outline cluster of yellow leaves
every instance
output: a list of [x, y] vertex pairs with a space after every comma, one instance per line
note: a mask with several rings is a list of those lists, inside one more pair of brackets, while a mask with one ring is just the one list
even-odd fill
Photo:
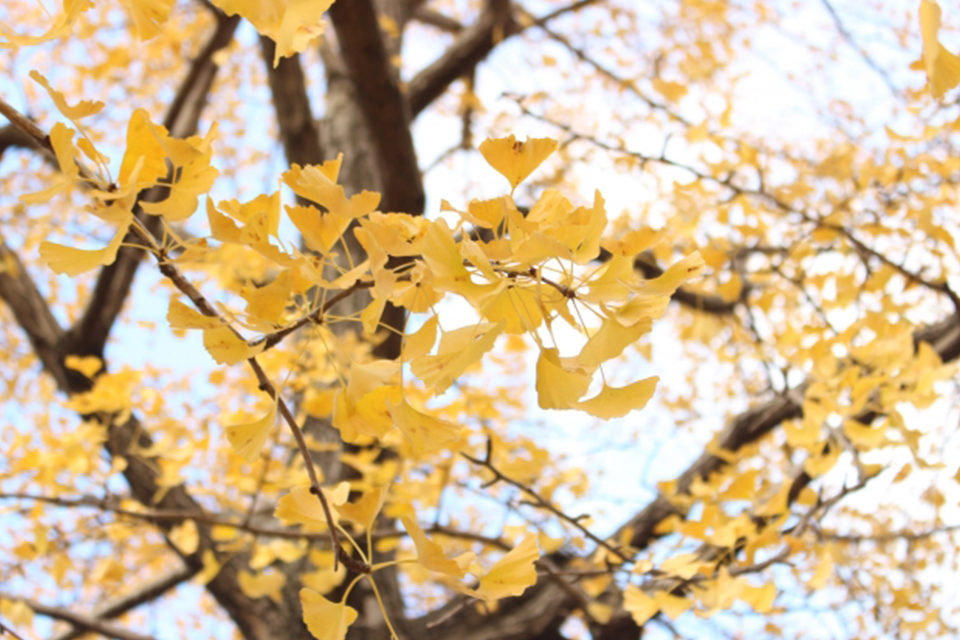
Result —
[[[110, 178], [105, 157], [74, 130], [57, 124], [50, 139], [62, 171], [62, 180], [44, 192], [24, 197], [38, 203], [77, 183], [84, 183], [94, 204], [88, 209], [111, 229], [112, 238], [103, 249], [86, 250], [44, 241], [40, 253], [53, 270], [73, 276], [112, 262], [131, 228], [167, 262], [201, 261], [221, 246], [237, 246], [274, 265], [271, 280], [259, 288], [245, 285], [233, 291], [247, 303], [244, 313], [231, 312], [224, 304], [215, 309], [191, 294], [192, 306], [174, 298], [166, 316], [172, 330], [202, 330], [204, 348], [217, 363], [230, 365], [259, 356], [274, 336], [309, 323], [330, 324], [338, 317], [323, 301], [367, 288], [373, 300], [356, 317], [367, 336], [375, 337], [387, 302], [424, 316], [419, 328], [405, 335], [398, 360], [354, 359], [343, 374], [341, 387], [331, 392], [325, 411], [345, 442], [390, 441], [405, 459], [418, 460], [463, 448], [460, 426], [432, 415], [425, 405], [483, 359], [503, 336], [528, 335], [539, 347], [535, 386], [541, 408], [578, 409], [601, 418], [617, 417], [644, 406], [656, 389], [656, 377], [616, 387], [601, 379], [598, 391], [585, 399], [602, 367], [647, 333], [677, 287], [700, 272], [704, 262], [694, 253], [650, 281], [638, 276], [632, 262], [658, 239], [655, 233], [630, 234], [605, 247], [610, 257], [599, 263], [607, 219], [602, 197], [597, 193], [591, 206], [576, 206], [555, 189], [546, 190], [528, 212], [518, 208], [511, 195], [472, 201], [462, 210], [444, 202], [444, 209], [460, 219], [451, 227], [446, 220], [377, 211], [380, 195], [365, 191], [348, 197], [338, 181], [340, 158], [315, 166], [292, 166], [281, 179], [305, 204], [283, 205], [279, 190], [246, 202], [205, 200], [210, 237], [183, 242], [168, 228], [176, 253], [153, 243], [134, 215], [136, 208], [169, 221], [186, 221], [196, 212], [198, 199], [210, 190], [218, 172], [210, 165], [215, 127], [203, 138], [176, 139], [139, 109], [129, 118], [124, 155], [116, 181]], [[471, 597], [491, 601], [518, 594], [536, 581], [537, 541], [529, 535], [487, 571], [471, 555], [450, 559], [407, 517], [403, 521], [417, 548], [419, 563]], [[557, 147], [551, 139], [519, 141], [512, 137], [485, 141], [480, 152], [514, 189]], [[225, 427], [232, 450], [249, 462], [258, 459], [276, 422], [278, 407], [275, 399], [260, 417]], [[308, 627], [319, 637], [339, 638], [356, 613], [307, 588], [302, 595]], [[328, 528], [328, 516], [308, 486], [297, 486], [280, 499], [275, 514], [281, 521], [313, 531]], [[349, 485], [323, 490], [333, 516], [368, 531], [386, 499], [386, 490], [371, 490], [357, 503], [347, 503]], [[97, 376], [93, 390], [70, 399], [75, 410], [125, 412], [130, 407], [107, 403], [113, 385], [130, 383], [123, 373]], [[454, 295], [474, 308], [477, 321], [465, 326], [444, 328], [438, 303]], [[95, 112], [100, 105], [84, 101], [72, 107], [40, 74], [35, 76], [71, 121]], [[243, 580], [250, 594], [273, 595], [283, 585], [278, 574], [251, 574]], [[367, 258], [343, 268], [338, 257], [350, 225]], [[300, 231], [306, 247], [302, 251], [279, 237], [283, 215]], [[186, 524], [170, 537], [185, 554], [196, 548], [195, 530]], [[576, 353], [557, 336], [559, 322], [586, 336]], [[101, 365], [75, 358], [69, 365], [89, 376]], [[262, 335], [245, 340], [236, 325]], [[468, 573], [474, 575], [474, 587], [462, 583]], [[403, 380], [407, 370], [420, 381]], [[216, 573], [213, 559], [206, 573]]]
[[[302, 0], [274, 0], [267, 2], [256, 0], [214, 0], [213, 4], [229, 15], [239, 15], [249, 21], [260, 34], [270, 37], [276, 44], [274, 67], [281, 57], [287, 57], [303, 51], [323, 33], [323, 15], [335, 0], [306, 1]], [[62, 10], [55, 16], [44, 32], [38, 35], [17, 34], [10, 26], [0, 23], [0, 48], [16, 48], [35, 45], [69, 36], [72, 32], [74, 25], [83, 13], [95, 4], [90, 0], [63, 0]], [[167, 21], [175, 4], [174, 0], [119, 0], [127, 12], [139, 38], [147, 39], [155, 37]]]

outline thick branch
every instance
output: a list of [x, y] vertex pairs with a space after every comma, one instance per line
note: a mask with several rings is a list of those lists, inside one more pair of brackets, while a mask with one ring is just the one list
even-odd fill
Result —
[[[486, 0], [483, 11], [472, 25], [459, 30], [453, 43], [433, 62], [416, 74], [408, 84], [408, 99], [411, 115], [415, 117], [447, 90], [454, 81], [470, 73], [504, 39], [520, 33], [529, 26], [542, 26], [560, 16], [597, 3], [599, 0], [578, 0], [538, 18], [531, 17], [522, 23], [516, 19], [512, 13], [509, 0]], [[447, 30], [453, 30], [457, 23], [427, 10], [414, 13], [416, 18]]]
[[318, 130], [313, 116], [299, 55], [295, 55], [281, 59], [275, 68], [273, 64], [275, 45], [269, 38], [261, 37], [260, 41], [281, 140], [288, 163], [304, 165], [321, 163], [324, 159]]
[[370, 0], [354, 0], [335, 3], [330, 10], [345, 68], [353, 83], [374, 146], [382, 180], [383, 196], [380, 207], [386, 211], [400, 211], [412, 214], [422, 214], [425, 199], [421, 177], [409, 124], [410, 116], [394, 70], [384, 46], [376, 13]]
[[0, 265], [5, 265], [0, 271], [0, 298], [8, 305], [16, 320], [26, 333], [35, 353], [48, 371], [52, 373], [61, 389], [67, 385], [66, 373], [62, 366], [62, 356], [60, 346], [64, 333], [56, 319], [17, 255], [0, 239]]

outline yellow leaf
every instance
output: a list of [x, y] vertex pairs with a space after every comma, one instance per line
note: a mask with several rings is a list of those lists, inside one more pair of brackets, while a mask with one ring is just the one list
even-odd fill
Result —
[[273, 402], [266, 415], [254, 422], [227, 426], [226, 435], [235, 453], [250, 462], [254, 461], [259, 455], [276, 421], [277, 404]]
[[383, 505], [388, 493], [386, 487], [376, 487], [364, 493], [360, 499], [352, 503], [345, 503], [337, 507], [343, 517], [358, 525], [364, 530], [372, 529], [373, 524]]
[[539, 556], [539, 551], [536, 544], [536, 535], [530, 533], [521, 542], [498, 561], [487, 574], [481, 577], [477, 588], [474, 593], [475, 597], [491, 602], [504, 597], [520, 595], [529, 587], [536, 583], [536, 574], [535, 563]]
[[244, 570], [238, 572], [238, 583], [241, 590], [245, 595], [251, 598], [269, 597], [279, 604], [282, 600], [281, 590], [286, 581], [285, 575], [278, 571], [254, 574]]
[[432, 417], [413, 408], [407, 401], [403, 400], [399, 405], [387, 401], [387, 407], [396, 425], [410, 445], [415, 459], [441, 451], [456, 442], [459, 437], [460, 428], [452, 423]]
[[309, 206], [285, 206], [287, 215], [301, 233], [308, 248], [321, 253], [328, 253], [350, 224], [351, 219], [342, 215], [328, 212], [323, 214], [317, 207]]
[[456, 561], [447, 557], [439, 544], [428, 539], [414, 519], [403, 515], [401, 521], [413, 541], [417, 551], [418, 562], [428, 570], [448, 575], [457, 579], [462, 579], [465, 574], [464, 568]]
[[[279, 500], [273, 515], [287, 525], [299, 524], [304, 526], [306, 531], [322, 531], [327, 529], [327, 519], [318, 496], [311, 493], [309, 486], [301, 486], [293, 489]], [[343, 481], [331, 489], [321, 488], [331, 509], [331, 516], [336, 518], [338, 513], [335, 507], [345, 503], [349, 494], [349, 483]]]
[[759, 587], [755, 587], [748, 585], [743, 586], [740, 598], [754, 609], [758, 613], [764, 614], [769, 613], [776, 597], [776, 588], [771, 582]]
[[586, 393], [592, 378], [592, 374], [583, 369], [576, 369], [570, 370], [563, 367], [556, 348], [550, 348], [541, 350], [536, 367], [536, 388], [538, 396], [538, 405], [544, 409], [565, 409], [576, 405], [578, 400]]
[[142, 202], [141, 206], [144, 212], [153, 215], [162, 215], [171, 221], [181, 221], [191, 216], [196, 209], [199, 196], [210, 189], [219, 172], [209, 164], [212, 153], [211, 144], [217, 128], [214, 122], [203, 141], [196, 138], [181, 140], [170, 138], [160, 126], [152, 128], [153, 134], [157, 137], [166, 156], [174, 166], [171, 180], [168, 184], [167, 198], [156, 202]]
[[675, 596], [665, 591], [659, 591], [654, 596], [654, 600], [661, 611], [673, 621], [693, 605], [693, 601], [679, 596]]
[[[167, 137], [167, 130], [163, 127], [152, 123], [146, 111], [138, 108], [131, 116], [128, 126], [126, 140], [126, 149], [122, 160], [118, 179], [121, 185], [128, 186], [130, 179], [135, 176], [145, 185], [154, 183], [167, 175], [168, 171], [165, 151], [160, 139]], [[142, 160], [142, 164], [137, 176], [134, 171]]]
[[72, 143], [72, 139], [75, 131], [58, 122], [52, 127], [49, 135], [58, 163], [60, 170], [64, 177], [70, 180], [77, 178], [79, 174], [79, 169], [75, 159], [75, 155], [76, 151]]
[[933, 0], [921, 0], [919, 14], [923, 47], [923, 59], [930, 85], [932, 97], [939, 99], [948, 91], [960, 83], [960, 58], [945, 48], [938, 40], [941, 12], [939, 5]]
[[659, 610], [659, 606], [655, 600], [634, 584], [629, 584], [624, 591], [623, 603], [624, 609], [630, 613], [637, 625], [641, 627], [647, 623]]
[[472, 224], [476, 226], [487, 228], [495, 228], [502, 222], [506, 215], [507, 211], [516, 209], [514, 202], [509, 196], [502, 196], [497, 198], [486, 200], [472, 200], [468, 205], [468, 210], [465, 212], [460, 212], [463, 218]]
[[175, 526], [169, 531], [168, 536], [170, 540], [179, 551], [185, 555], [193, 554], [197, 550], [199, 542], [199, 537], [196, 524], [192, 519], [188, 519]]
[[283, 315], [286, 310], [293, 287], [293, 280], [289, 270], [284, 270], [271, 282], [261, 287], [250, 287], [241, 292], [247, 303], [246, 313], [259, 323], [265, 323], [269, 326], [280, 324]]
[[63, 94], [52, 87], [44, 76], [35, 70], [30, 70], [29, 77], [42, 86], [48, 93], [59, 111], [66, 117], [71, 120], [75, 120], [98, 113], [106, 105], [101, 101], [80, 100], [75, 106], [69, 106]]
[[602, 625], [608, 623], [612, 617], [615, 610], [611, 605], [594, 601], [588, 603], [586, 610], [588, 614], [593, 620]]
[[106, 247], [96, 250], [84, 250], [45, 241], [40, 244], [39, 251], [42, 258], [55, 272], [72, 276], [76, 276], [98, 267], [111, 264], [115, 261], [117, 253], [126, 234], [127, 228], [125, 224], [117, 232], [112, 240]]
[[442, 333], [437, 353], [433, 355], [429, 355], [411, 363], [411, 370], [428, 387], [439, 393], [444, 391], [470, 366], [474, 364], [488, 351], [492, 348], [497, 337], [503, 330], [503, 324], [481, 323], [476, 325]]
[[605, 318], [599, 330], [590, 337], [578, 355], [571, 360], [579, 367], [592, 371], [605, 362], [622, 354], [626, 347], [637, 342], [639, 338], [649, 332], [652, 327], [652, 323], [649, 319], [626, 327], [612, 318]]
[[264, 347], [263, 343], [253, 346], [249, 345], [230, 328], [225, 325], [214, 328], [203, 329], [203, 340], [205, 348], [217, 363], [232, 365], [252, 357], [261, 352]]
[[220, 327], [221, 323], [218, 318], [202, 314], [198, 311], [182, 303], [175, 299], [171, 299], [166, 317], [169, 324], [172, 329], [214, 329]]
[[149, 39], [160, 33], [160, 26], [167, 20], [175, 0], [120, 0], [130, 14], [140, 39]]
[[436, 340], [436, 335], [438, 324], [438, 320], [436, 315], [431, 315], [415, 333], [404, 336], [402, 352], [402, 360], [409, 363], [417, 360], [425, 355], [429, 352]]
[[79, 372], [89, 379], [93, 379], [94, 375], [102, 368], [102, 360], [95, 356], [90, 355], [86, 356], [68, 355], [64, 361], [65, 367]]
[[219, 572], [221, 568], [221, 564], [217, 560], [213, 550], [209, 549], [205, 549], [202, 555], [202, 568], [195, 578], [200, 584], [204, 585], [210, 582]]
[[325, 598], [321, 593], [303, 587], [300, 591], [300, 599], [303, 612], [303, 620], [311, 634], [318, 640], [344, 640], [349, 626], [356, 620], [358, 614], [356, 610], [342, 602], [335, 603]]
[[600, 418], [607, 419], [624, 416], [632, 410], [638, 410], [643, 408], [652, 396], [656, 388], [659, 378], [656, 376], [644, 379], [621, 388], [605, 385], [598, 395], [584, 401], [576, 403], [575, 407]]
[[0, 22], [0, 34], [4, 39], [0, 41], [0, 48], [15, 48], [25, 46], [31, 46], [67, 35], [70, 29], [81, 13], [94, 6], [92, 0], [63, 0], [64, 7], [62, 12], [56, 17], [46, 32], [38, 36], [23, 36], [12, 33]]
[[557, 148], [557, 141], [546, 138], [534, 138], [522, 142], [517, 140], [511, 135], [505, 138], [493, 139], [486, 139], [478, 148], [488, 163], [509, 181], [513, 190]]

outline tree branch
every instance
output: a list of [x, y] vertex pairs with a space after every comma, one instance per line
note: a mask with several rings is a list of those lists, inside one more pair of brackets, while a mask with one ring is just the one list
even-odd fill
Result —
[[[95, 619], [110, 619], [118, 617], [144, 604], [157, 599], [172, 589], [189, 580], [199, 571], [195, 568], [181, 567], [156, 580], [139, 587], [111, 602], [94, 610]], [[55, 637], [54, 640], [76, 640], [84, 635], [88, 630], [75, 625], [73, 628]]]
[[384, 211], [400, 211], [416, 215], [422, 213], [425, 200], [422, 182], [410, 128], [410, 117], [404, 97], [400, 90], [396, 72], [387, 55], [380, 31], [377, 15], [370, 0], [353, 0], [349, 3], [337, 2], [328, 11], [333, 21], [344, 65], [355, 87], [359, 103], [373, 143], [382, 181], [383, 197], [380, 206]]
[[74, 626], [83, 629], [84, 633], [94, 632], [107, 637], [119, 640], [154, 640], [153, 636], [136, 633], [110, 623], [100, 620], [95, 617], [73, 612], [65, 608], [46, 605], [30, 599], [19, 598], [10, 594], [0, 593], [0, 597], [13, 600], [21, 600], [35, 613], [48, 617], [68, 622]]

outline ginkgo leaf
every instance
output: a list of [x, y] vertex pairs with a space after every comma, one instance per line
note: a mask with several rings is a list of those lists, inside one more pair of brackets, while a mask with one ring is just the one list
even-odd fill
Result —
[[626, 611], [630, 613], [635, 623], [642, 628], [659, 610], [659, 606], [655, 600], [634, 584], [630, 584], [624, 589], [623, 596], [623, 606]]
[[269, 597], [279, 604], [282, 600], [282, 596], [281, 591], [286, 582], [286, 577], [281, 571], [261, 572], [254, 574], [245, 570], [237, 573], [239, 588], [247, 596], [251, 598]]
[[162, 25], [167, 21], [175, 0], [120, 0], [130, 14], [140, 39], [149, 39], [158, 34]]
[[323, 33], [323, 15], [335, 0], [273, 0], [266, 2], [259, 0], [213, 0], [213, 3], [229, 15], [237, 14], [249, 21], [260, 34], [270, 37], [276, 44], [273, 66], [276, 67], [281, 57], [287, 57], [304, 51], [312, 41]]
[[293, 287], [293, 277], [290, 270], [284, 270], [271, 282], [261, 287], [249, 287], [240, 293], [247, 302], [246, 312], [252, 319], [262, 323], [275, 325], [280, 323], [288, 305]]
[[[273, 515], [287, 525], [302, 525], [313, 531], [322, 531], [327, 529], [327, 519], [318, 496], [314, 495], [308, 486], [301, 486], [294, 489], [279, 499]], [[336, 507], [345, 503], [349, 495], [350, 488], [348, 482], [342, 482], [332, 488], [321, 488], [332, 511], [332, 515], [335, 519], [338, 513]]]
[[923, 48], [923, 59], [930, 85], [932, 97], [939, 99], [948, 91], [960, 83], [960, 58], [945, 48], [938, 40], [941, 12], [939, 5], [933, 0], [921, 0], [919, 11], [919, 15]]
[[203, 340], [204, 346], [213, 359], [219, 364], [232, 365], [257, 355], [264, 349], [264, 343], [250, 345], [236, 334], [229, 326], [219, 326], [215, 328], [203, 329]]
[[303, 620], [311, 634], [318, 640], [344, 640], [346, 636], [348, 627], [356, 620], [358, 614], [356, 610], [342, 602], [333, 602], [327, 599], [320, 593], [303, 587], [300, 591], [300, 599], [303, 612]]
[[513, 190], [557, 148], [557, 140], [545, 138], [535, 138], [524, 141], [519, 141], [512, 135], [505, 138], [493, 139], [486, 139], [479, 147], [481, 153], [489, 164], [509, 181]]
[[457, 579], [462, 579], [465, 574], [464, 567], [453, 559], [447, 557], [439, 544], [428, 539], [422, 530], [414, 519], [403, 515], [401, 521], [413, 541], [417, 551], [418, 562], [428, 570], [448, 575]]
[[160, 140], [168, 135], [164, 127], [152, 123], [148, 114], [144, 109], [136, 109], [131, 116], [128, 125], [126, 139], [126, 149], [122, 160], [118, 179], [121, 185], [127, 186], [136, 168], [141, 165], [137, 177], [145, 184], [153, 184], [168, 173], [166, 154]]
[[503, 331], [503, 324], [481, 323], [480, 324], [442, 333], [436, 355], [425, 356], [411, 363], [411, 370], [426, 385], [439, 393], [447, 389], [467, 368], [475, 363], [488, 351], [492, 348], [497, 337]]
[[743, 585], [740, 598], [754, 609], [758, 613], [765, 614], [770, 612], [777, 595], [776, 588], [773, 583], [767, 583], [758, 587], [750, 585]]
[[43, 34], [35, 36], [26, 36], [13, 33], [0, 22], [0, 34], [4, 39], [0, 41], [0, 48], [15, 48], [25, 46], [32, 46], [67, 35], [74, 23], [83, 12], [94, 6], [93, 0], [63, 0], [63, 10], [55, 18], [49, 27]]
[[457, 425], [431, 416], [415, 409], [404, 399], [399, 405], [388, 401], [386, 406], [395, 423], [411, 447], [414, 458], [418, 458], [438, 452], [448, 447], [458, 440], [461, 429]]
[[536, 543], [537, 535], [529, 534], [515, 547], [494, 564], [488, 573], [481, 577], [477, 589], [472, 593], [476, 597], [489, 601], [493, 601], [504, 597], [520, 595], [529, 587], [536, 583], [536, 572], [535, 563], [540, 555]]
[[436, 315], [431, 315], [416, 332], [404, 336], [402, 352], [402, 361], [409, 362], [419, 359], [428, 353], [436, 341], [436, 336], [438, 325], [438, 319]]
[[220, 319], [212, 316], [205, 315], [193, 308], [188, 306], [176, 299], [171, 299], [166, 317], [169, 324], [172, 329], [213, 329], [222, 326]]
[[351, 218], [332, 212], [323, 213], [314, 206], [287, 206], [285, 208], [288, 216], [300, 232], [309, 248], [320, 253], [328, 253], [350, 224]]
[[565, 409], [576, 405], [578, 400], [585, 394], [591, 382], [592, 373], [582, 369], [565, 369], [561, 362], [556, 348], [541, 349], [536, 368], [536, 388], [538, 396], [538, 405], [544, 409]]
[[55, 272], [72, 276], [76, 276], [101, 266], [112, 264], [115, 260], [118, 251], [126, 234], [127, 226], [122, 226], [117, 232], [109, 244], [105, 248], [94, 250], [85, 250], [46, 241], [42, 242], [39, 247], [39, 253], [43, 259]]
[[659, 609], [668, 617], [673, 620], [677, 618], [692, 606], [693, 601], [687, 598], [677, 596], [665, 591], [659, 591], [654, 594], [654, 599]]
[[621, 355], [626, 347], [637, 342], [639, 338], [648, 333], [652, 327], [652, 321], [639, 322], [630, 326], [625, 326], [612, 318], [605, 318], [600, 328], [590, 337], [577, 356], [572, 359], [577, 365], [587, 370], [593, 370], [600, 365]]
[[85, 356], [69, 355], [64, 360], [64, 367], [80, 372], [89, 379], [93, 379], [94, 375], [101, 370], [103, 363], [99, 357], [90, 355]]
[[338, 510], [343, 517], [360, 526], [361, 530], [368, 530], [372, 528], [373, 524], [383, 505], [388, 493], [387, 487], [376, 487], [362, 494], [360, 499], [352, 503], [344, 503], [338, 506]]
[[196, 524], [193, 519], [187, 519], [175, 526], [168, 532], [167, 536], [173, 544], [182, 554], [187, 555], [193, 554], [197, 549], [199, 544], [199, 536]]
[[143, 211], [152, 215], [162, 215], [171, 221], [181, 221], [191, 216], [196, 209], [199, 196], [209, 190], [219, 173], [210, 163], [212, 152], [211, 146], [218, 127], [215, 122], [202, 140], [195, 137], [184, 140], [170, 138], [161, 127], [152, 127], [150, 131], [159, 141], [165, 155], [174, 166], [171, 180], [165, 181], [167, 188], [167, 197], [161, 201], [140, 203]]
[[654, 376], [631, 384], [625, 387], [613, 387], [605, 384], [600, 393], [592, 398], [576, 403], [576, 407], [600, 418], [609, 419], [623, 416], [633, 410], [638, 410], [643, 408], [655, 392], [659, 377]]
[[47, 91], [58, 110], [66, 117], [71, 120], [77, 120], [97, 113], [103, 109], [105, 105], [103, 101], [80, 100], [74, 106], [70, 106], [66, 101], [64, 94], [54, 89], [46, 78], [36, 70], [30, 70], [29, 77], [39, 84]]
[[276, 421], [277, 405], [273, 402], [267, 413], [261, 418], [252, 422], [226, 426], [226, 435], [235, 453], [251, 462], [258, 457]]

